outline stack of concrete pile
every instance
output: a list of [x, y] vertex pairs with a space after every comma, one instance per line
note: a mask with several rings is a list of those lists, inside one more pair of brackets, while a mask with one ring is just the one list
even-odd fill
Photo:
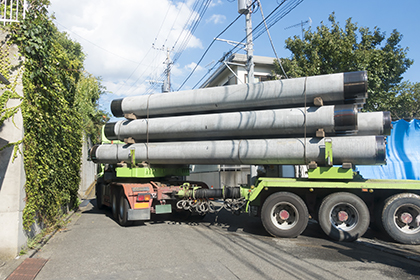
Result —
[[127, 144], [104, 144], [95, 146], [91, 151], [91, 158], [98, 163], [107, 163], [130, 162], [130, 151], [134, 149], [137, 162], [143, 161], [152, 164], [303, 164], [314, 162], [320, 165], [326, 165], [324, 156], [325, 139], [329, 138], [332, 142], [334, 164], [350, 163], [354, 165], [366, 165], [383, 164], [385, 160], [385, 135], [390, 134], [391, 124], [389, 112], [359, 113], [367, 97], [367, 73], [362, 71], [265, 82], [254, 84], [248, 84], [128, 97], [111, 101], [111, 110], [115, 117], [125, 117], [129, 119], [105, 124], [105, 135], [110, 140], [121, 140]]

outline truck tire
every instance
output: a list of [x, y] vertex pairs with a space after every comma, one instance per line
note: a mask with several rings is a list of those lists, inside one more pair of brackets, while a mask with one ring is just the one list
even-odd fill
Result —
[[307, 226], [309, 218], [308, 210], [303, 200], [298, 196], [292, 193], [286, 192], [278, 192], [269, 196], [263, 204], [261, 212], [261, 217], [262, 223], [267, 232], [276, 237], [293, 238], [301, 234]]
[[117, 220], [118, 218], [118, 212], [119, 204], [118, 206], [119, 198], [119, 189], [117, 188], [113, 188], [111, 192], [111, 199], [112, 217], [115, 219], [113, 220]]
[[331, 238], [338, 241], [344, 241], [348, 242], [353, 241], [362, 236], [368, 228], [370, 221], [370, 216], [368, 208], [362, 199], [352, 193], [342, 192], [331, 194], [324, 199], [321, 204], [318, 215], [319, 223], [323, 231]]
[[102, 182], [100, 181], [99, 180], [96, 184], [95, 189], [96, 187], [96, 200], [97, 208], [100, 209], [104, 209], [103, 198], [103, 189], [104, 187]]
[[388, 235], [396, 241], [405, 244], [420, 244], [420, 196], [412, 193], [401, 193], [388, 198], [385, 203], [382, 213], [382, 224]]
[[118, 223], [122, 226], [127, 226], [131, 224], [128, 220], [128, 209], [130, 209], [130, 207], [127, 199], [125, 195], [124, 190], [125, 189], [121, 188], [119, 194], [118, 213]]

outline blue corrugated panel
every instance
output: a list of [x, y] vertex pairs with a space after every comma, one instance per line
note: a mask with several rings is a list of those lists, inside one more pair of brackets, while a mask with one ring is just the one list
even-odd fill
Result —
[[382, 166], [357, 166], [357, 169], [364, 178], [369, 179], [407, 179], [420, 180], [420, 120], [413, 120], [409, 122], [404, 120], [393, 122], [393, 128], [390, 136], [387, 137], [387, 147], [386, 151], [387, 157], [387, 164]]

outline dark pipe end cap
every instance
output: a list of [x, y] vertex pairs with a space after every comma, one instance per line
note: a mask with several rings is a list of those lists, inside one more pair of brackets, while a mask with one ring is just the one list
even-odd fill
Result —
[[96, 150], [98, 149], [99, 145], [100, 144], [97, 144], [95, 145], [91, 148], [89, 152], [89, 156], [90, 160], [92, 160], [95, 164], [97, 159], [96, 154]]
[[118, 140], [118, 139], [115, 133], [115, 127], [116, 123], [114, 122], [109, 122], [111, 123], [106, 123], [104, 128], [104, 132], [105, 136], [108, 140]]
[[385, 135], [389, 135], [391, 134], [391, 130], [393, 126], [392, 127], [392, 122], [391, 113], [388, 111], [384, 111], [383, 114], [383, 134]]
[[124, 117], [124, 114], [122, 110], [122, 103], [123, 99], [116, 99], [111, 102], [111, 110], [112, 114], [116, 117]]

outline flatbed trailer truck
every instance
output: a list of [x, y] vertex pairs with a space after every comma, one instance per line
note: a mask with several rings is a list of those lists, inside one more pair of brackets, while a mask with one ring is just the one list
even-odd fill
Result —
[[[372, 135], [386, 135], [390, 128], [390, 116], [384, 112], [360, 113], [357, 109], [367, 96], [367, 80], [366, 71], [266, 82], [257, 84], [222, 87], [201, 90], [133, 97], [113, 101], [110, 107], [116, 117], [126, 116], [127, 120], [106, 125], [102, 145], [93, 146], [89, 155], [93, 161], [103, 167], [97, 179], [96, 192], [98, 207], [111, 206], [114, 218], [124, 227], [135, 221], [151, 220], [152, 214], [165, 214], [177, 212], [203, 215], [218, 211], [212, 199], [222, 199], [224, 208], [235, 213], [247, 213], [251, 216], [259, 216], [266, 231], [276, 237], [295, 237], [301, 234], [307, 226], [309, 218], [315, 219], [328, 237], [340, 241], [352, 241], [362, 236], [371, 225], [386, 232], [396, 241], [406, 244], [420, 244], [420, 182], [415, 180], [366, 180], [352, 170], [356, 164], [383, 164], [385, 160], [385, 137]], [[266, 172], [257, 178], [253, 185], [241, 186], [224, 186], [220, 189], [209, 189], [204, 182], [192, 182], [185, 180], [191, 164], [251, 164], [264, 166]], [[307, 178], [280, 178], [271, 172], [271, 166], [276, 164], [308, 165]], [[303, 133], [305, 138], [292, 138]], [[332, 107], [324, 106], [329, 101]]]
[[136, 165], [134, 157], [132, 164], [121, 166], [107, 165], [97, 178], [96, 191], [97, 204], [100, 209], [106, 206], [111, 207], [113, 216], [121, 226], [128, 226], [134, 221], [145, 221], [151, 219], [151, 214], [165, 214], [179, 212], [203, 215], [217, 211], [213, 198], [222, 200], [226, 209], [235, 213], [247, 213], [251, 216], [260, 217], [264, 227], [272, 236], [289, 238], [299, 236], [305, 229], [310, 217], [318, 222], [327, 236], [337, 241], [353, 241], [362, 236], [371, 224], [384, 231], [396, 241], [406, 244], [420, 244], [420, 182], [413, 180], [367, 180], [356, 174], [350, 169], [339, 167], [316, 167], [309, 170], [309, 178], [293, 178], [259, 177], [254, 186], [224, 187], [220, 189], [209, 189], [204, 182], [189, 182], [182, 179], [190, 173], [187, 166], [161, 166], [153, 167]]

